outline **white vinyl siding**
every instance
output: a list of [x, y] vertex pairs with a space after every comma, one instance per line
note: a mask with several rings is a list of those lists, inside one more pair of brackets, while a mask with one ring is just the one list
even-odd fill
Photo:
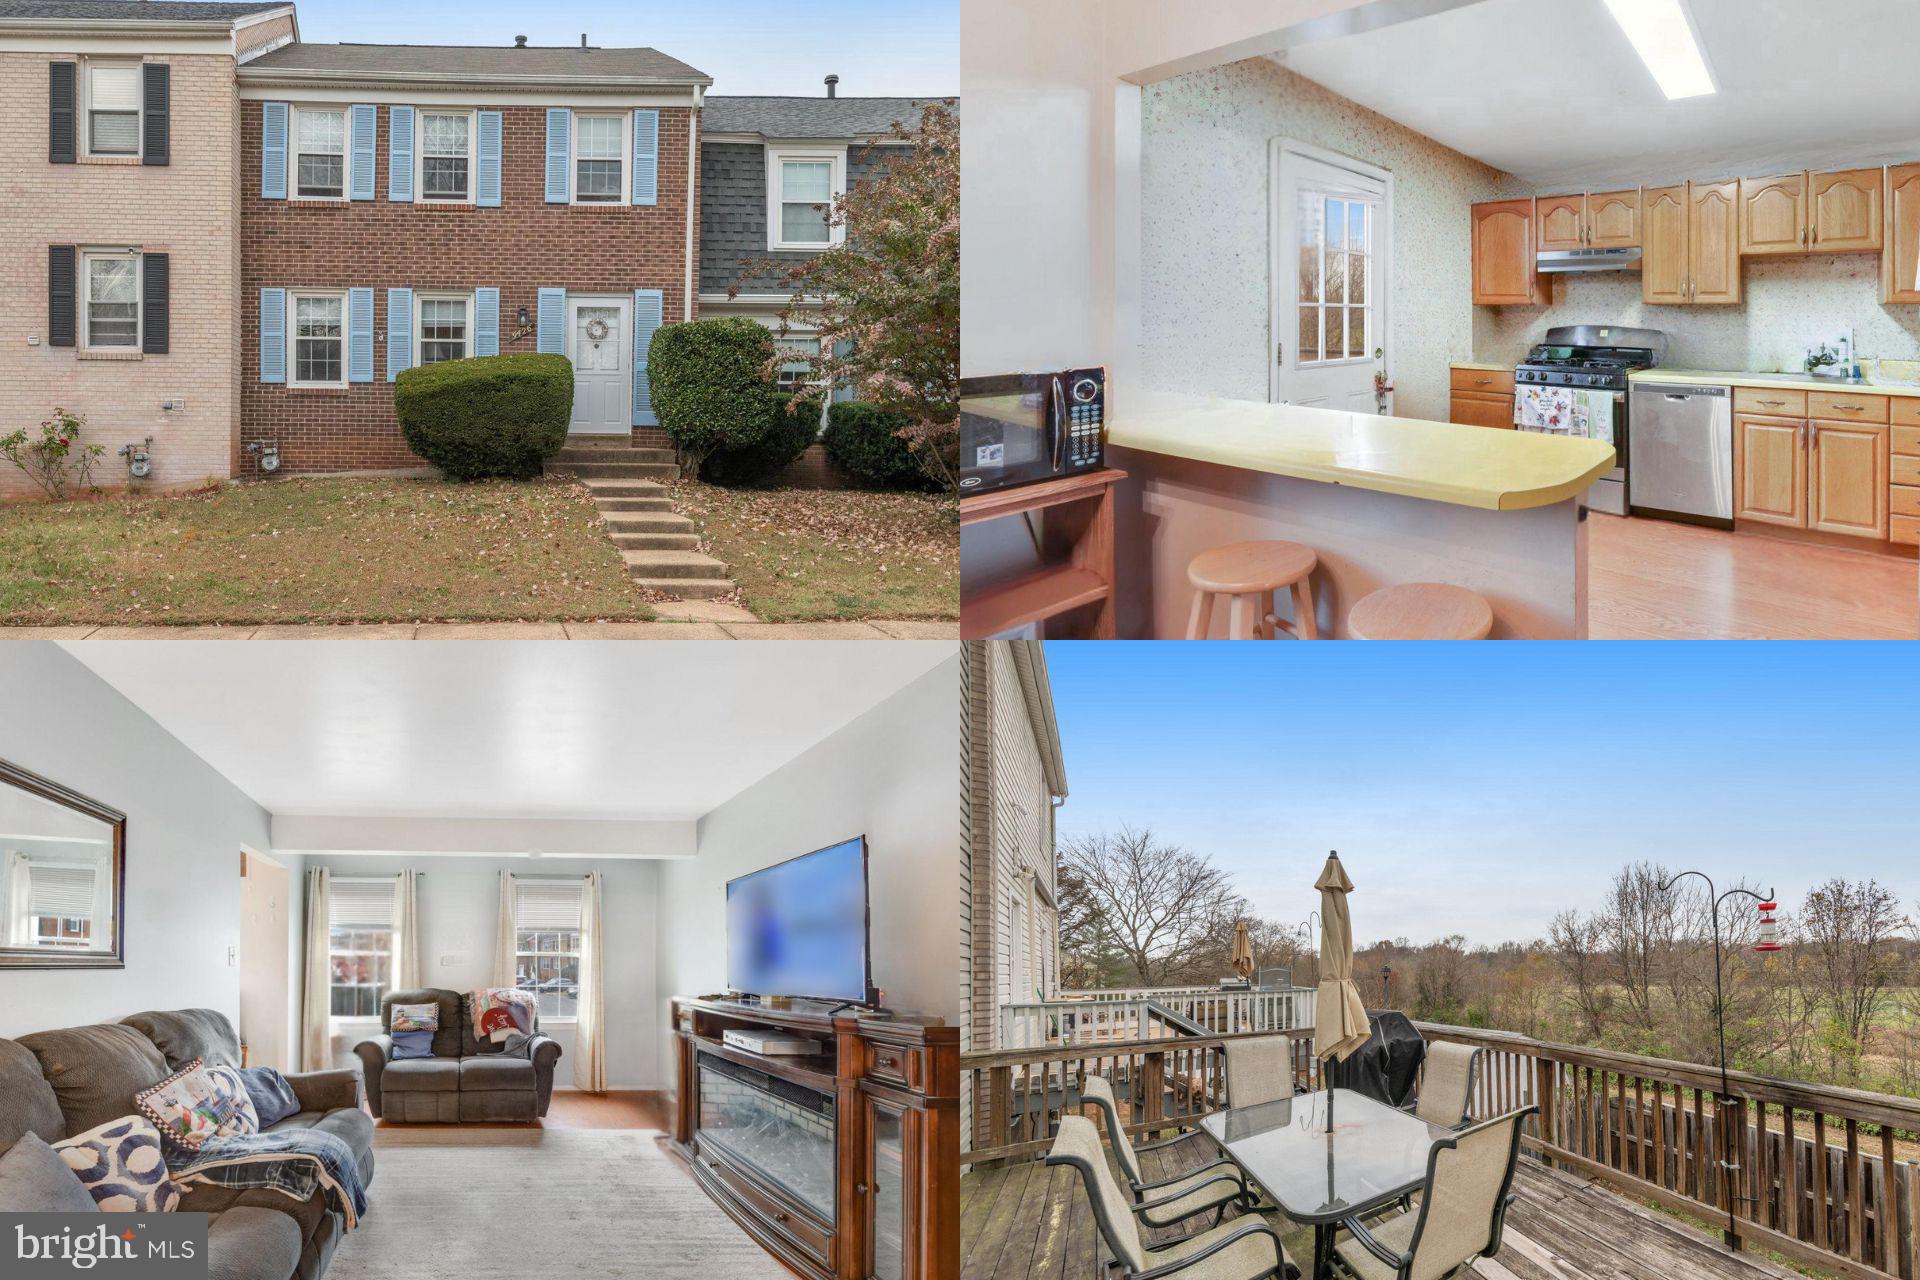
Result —
[[472, 304], [470, 296], [428, 296], [420, 297], [417, 305], [416, 364], [425, 365], [468, 358], [472, 353]]
[[573, 120], [573, 202], [577, 204], [625, 203], [627, 199], [627, 115], [576, 113]]
[[288, 325], [291, 365], [288, 382], [295, 387], [344, 387], [347, 383], [346, 354], [346, 296], [344, 292], [290, 292], [288, 296]]
[[88, 155], [107, 157], [135, 157], [140, 154], [142, 77], [142, 65], [137, 62], [98, 62], [89, 60], [85, 65], [86, 151]]
[[345, 199], [347, 174], [347, 111], [343, 108], [297, 108], [292, 108], [293, 197], [301, 199]]
[[831, 213], [834, 202], [845, 193], [845, 150], [774, 150], [768, 153], [769, 219], [769, 248], [773, 250], [824, 250], [843, 241], [844, 228], [832, 225]]
[[471, 112], [431, 112], [423, 110], [418, 115], [417, 138], [418, 171], [417, 188], [421, 201], [450, 203], [471, 202], [473, 195], [475, 128]]
[[138, 253], [114, 252], [88, 252], [83, 255], [82, 283], [84, 315], [84, 345], [87, 349], [137, 351], [140, 347], [140, 262]]

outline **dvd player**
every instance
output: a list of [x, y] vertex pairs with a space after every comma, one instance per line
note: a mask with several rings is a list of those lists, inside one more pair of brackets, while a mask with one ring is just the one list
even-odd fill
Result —
[[810, 1056], [818, 1051], [817, 1042], [807, 1037], [772, 1034], [742, 1029], [726, 1029], [723, 1033], [723, 1042], [728, 1046], [764, 1056]]

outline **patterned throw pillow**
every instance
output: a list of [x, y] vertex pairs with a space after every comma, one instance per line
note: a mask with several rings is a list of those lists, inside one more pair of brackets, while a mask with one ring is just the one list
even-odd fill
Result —
[[390, 1032], [436, 1031], [439, 1027], [439, 1007], [437, 1003], [398, 1005], [392, 1005]]
[[173, 1212], [182, 1195], [169, 1176], [159, 1131], [143, 1117], [135, 1115], [108, 1122], [84, 1134], [55, 1143], [54, 1148], [87, 1189], [100, 1210], [111, 1212]]
[[217, 1104], [227, 1118], [217, 1129], [220, 1136], [250, 1135], [260, 1132], [261, 1120], [238, 1068], [224, 1065], [217, 1065], [204, 1069], [213, 1088]]
[[153, 1123], [167, 1142], [190, 1152], [195, 1151], [209, 1138], [215, 1136], [232, 1116], [232, 1097], [223, 1098], [198, 1057], [163, 1081], [135, 1095], [133, 1101], [138, 1112]]

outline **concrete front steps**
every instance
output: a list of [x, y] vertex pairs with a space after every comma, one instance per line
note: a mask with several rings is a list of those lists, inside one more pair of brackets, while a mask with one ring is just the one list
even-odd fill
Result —
[[575, 437], [546, 466], [550, 474], [573, 476], [587, 487], [609, 535], [637, 585], [659, 595], [686, 600], [726, 598], [737, 591], [724, 563], [699, 551], [699, 540], [691, 520], [673, 511], [666, 483], [679, 474], [672, 449], [633, 446], [628, 439], [585, 440]]

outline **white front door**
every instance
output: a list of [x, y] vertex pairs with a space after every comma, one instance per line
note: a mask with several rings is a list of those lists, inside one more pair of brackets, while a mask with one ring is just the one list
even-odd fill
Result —
[[630, 299], [615, 297], [568, 297], [568, 353], [574, 367], [576, 384], [570, 432], [576, 434], [627, 434], [631, 429], [633, 411], [631, 361]]
[[1368, 413], [1379, 412], [1374, 383], [1376, 370], [1388, 369], [1385, 306], [1391, 239], [1391, 190], [1385, 172], [1348, 159], [1277, 139], [1272, 149], [1272, 303], [1273, 361], [1269, 368], [1271, 401]]

